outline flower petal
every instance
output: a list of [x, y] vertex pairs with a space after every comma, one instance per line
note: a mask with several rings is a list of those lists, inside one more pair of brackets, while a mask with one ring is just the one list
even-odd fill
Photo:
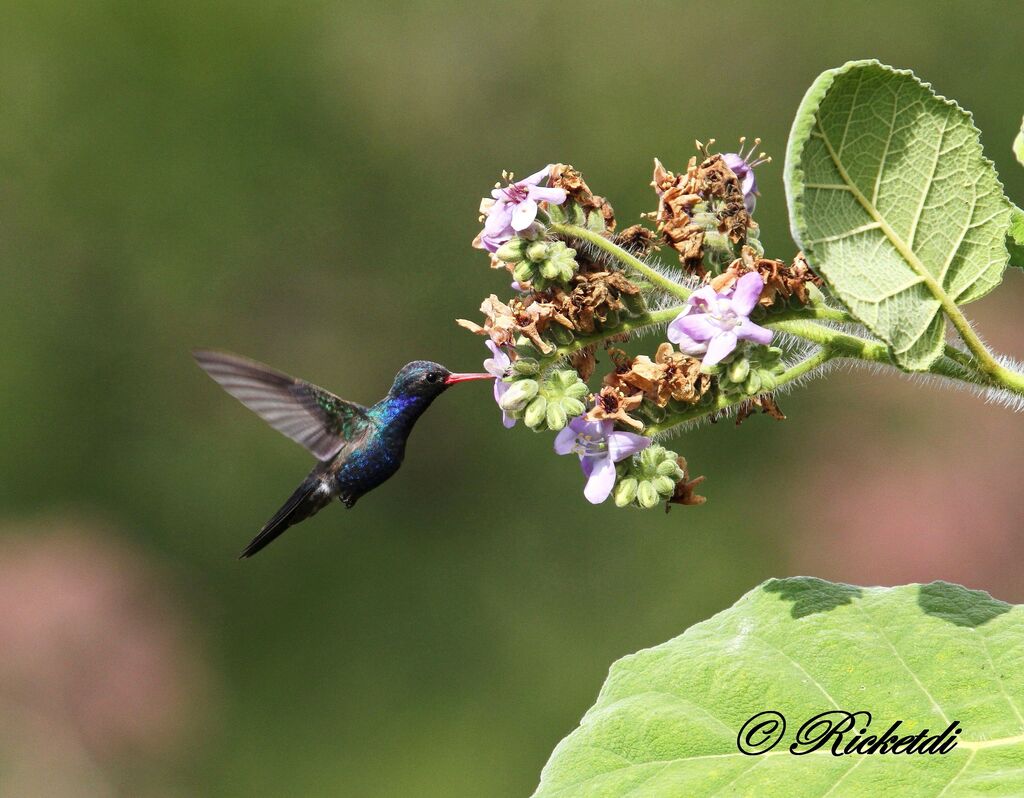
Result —
[[766, 345], [770, 344], [773, 338], [773, 332], [746, 319], [735, 331], [738, 338], [753, 341], [760, 344]]
[[505, 201], [495, 203], [487, 214], [484, 226], [484, 233], [488, 235], [496, 235], [501, 233], [509, 228], [511, 224], [513, 216], [513, 211], [511, 203]]
[[723, 330], [713, 322], [708, 314], [694, 313], [678, 317], [669, 325], [673, 331], [684, 335], [697, 342], [709, 341]]
[[536, 218], [538, 208], [536, 202], [532, 199], [528, 198], [516, 204], [512, 212], [511, 223], [512, 228], [516, 231], [522, 231], [528, 228], [533, 223]]
[[552, 204], [558, 205], [563, 203], [567, 197], [567, 193], [564, 189], [536, 186], [531, 186], [528, 190], [528, 197], [536, 201], [546, 201]]
[[516, 182], [518, 185], [537, 186], [542, 181], [547, 179], [550, 173], [551, 167], [551, 163], [537, 172]]
[[607, 440], [609, 457], [616, 463], [648, 447], [651, 443], [651, 439], [647, 437], [633, 433], [617, 431], [609, 435]]
[[709, 342], [707, 352], [702, 362], [704, 366], [712, 366], [717, 364], [735, 350], [738, 342], [736, 333], [730, 331], [723, 331]]
[[[486, 340], [485, 344], [490, 350], [493, 356], [484, 360], [483, 365], [484, 370], [497, 378], [503, 378], [507, 369], [511, 362], [509, 356], [491, 340]], [[495, 389], [497, 392], [497, 384]]]
[[570, 427], [566, 427], [559, 431], [554, 442], [554, 451], [560, 455], [566, 455], [572, 453], [575, 449], [577, 432]]
[[503, 426], [508, 429], [513, 428], [516, 424], [516, 419], [503, 411], [502, 410], [503, 422]]
[[667, 337], [669, 341], [676, 344], [683, 353], [691, 356], [702, 355], [707, 351], [707, 344], [695, 341], [687, 335], [670, 324], [667, 330]]
[[747, 272], [737, 282], [731, 299], [733, 311], [738, 315], [748, 316], [756, 305], [764, 288], [764, 281], [758, 272]]
[[710, 286], [705, 286], [697, 290], [692, 293], [687, 301], [689, 308], [695, 310], [700, 311], [704, 308], [714, 305], [719, 298], [719, 294]]
[[586, 458], [593, 461], [590, 474], [584, 490], [584, 494], [588, 501], [594, 504], [599, 504], [606, 500], [614, 487], [616, 475], [616, 469], [610, 457], [605, 456], [598, 458]]
[[747, 162], [742, 156], [737, 153], [722, 153], [722, 159], [726, 166], [738, 177], [742, 179], [751, 171]]

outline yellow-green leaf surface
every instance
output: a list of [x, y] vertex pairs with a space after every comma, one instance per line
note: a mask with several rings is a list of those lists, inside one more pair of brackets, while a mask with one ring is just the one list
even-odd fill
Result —
[[1024, 120], [1022, 120], [1021, 130], [1016, 137], [1014, 142], [1013, 149], [1018, 161], [1024, 166]]
[[[575, 730], [555, 748], [533, 798], [665, 798], [809, 796], [834, 798], [1024, 796], [1024, 608], [994, 600], [988, 594], [945, 583], [884, 588], [863, 588], [806, 578], [768, 581], [743, 597], [735, 605], [668, 642], [616, 661], [596, 702]], [[872, 712], [870, 731], [880, 734], [898, 719], [905, 735], [928, 729], [937, 734], [955, 720], [962, 728], [957, 747], [947, 754], [853, 754], [837, 757], [824, 750], [797, 757], [788, 751], [801, 724], [818, 713], [837, 709]], [[782, 742], [760, 757], [741, 754], [737, 747], [737, 733], [754, 713], [775, 709], [788, 719]]]
[[813, 266], [851, 313], [892, 348], [897, 363], [908, 370], [924, 370], [942, 353], [945, 324], [942, 311], [979, 298], [1000, 283], [1007, 259], [1005, 244], [1010, 210], [992, 163], [983, 156], [978, 134], [970, 115], [953, 102], [936, 95], [910, 72], [896, 70], [873, 61], [860, 61], [823, 73], [808, 91], [798, 111], [789, 140], [785, 175], [793, 235]]

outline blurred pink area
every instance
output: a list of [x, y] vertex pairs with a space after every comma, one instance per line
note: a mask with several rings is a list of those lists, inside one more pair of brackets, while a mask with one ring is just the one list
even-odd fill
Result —
[[57, 796], [140, 794], [123, 784], [112, 783], [109, 773], [126, 771], [114, 764], [129, 759], [144, 772], [147, 761], [157, 761], [172, 753], [189, 725], [205, 680], [194, 641], [187, 640], [164, 580], [144, 558], [98, 525], [61, 521], [10, 525], [0, 532], [4, 542], [0, 550], [0, 756], [6, 765], [0, 772], [0, 795], [34, 795]]
[[[1024, 415], [972, 395], [861, 370], [833, 373], [813, 387], [829, 409], [808, 432], [822, 448], [818, 468], [806, 482], [810, 510], [792, 546], [793, 571], [863, 585], [921, 582], [942, 579], [985, 590], [1001, 600], [1024, 602], [1024, 485]], [[1016, 320], [1023, 295], [1020, 274], [1010, 272], [1000, 293], [965, 311], [996, 351], [1022, 358], [1024, 350]]]

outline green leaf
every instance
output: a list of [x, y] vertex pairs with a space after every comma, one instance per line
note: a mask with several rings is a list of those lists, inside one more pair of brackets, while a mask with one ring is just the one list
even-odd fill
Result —
[[860, 61], [823, 73], [807, 92], [795, 118], [788, 146], [785, 176], [793, 235], [811, 263], [853, 315], [890, 346], [898, 365], [909, 370], [926, 370], [942, 352], [945, 326], [943, 312], [956, 312], [956, 305], [976, 300], [1000, 283], [1005, 265], [1009, 207], [992, 163], [983, 156], [978, 134], [970, 115], [953, 102], [937, 96], [910, 72], [896, 70], [873, 61]]
[[[614, 664], [597, 700], [577, 729], [559, 744], [544, 769], [534, 798], [699, 798], [703, 796], [872, 797], [1020, 795], [1024, 781], [1024, 608], [994, 600], [988, 594], [941, 582], [892, 588], [862, 588], [805, 578], [766, 581], [723, 612], [663, 644], [626, 657]], [[814, 715], [838, 709], [873, 713], [868, 733], [881, 735], [898, 719], [904, 735], [939, 734], [955, 719], [962, 728], [956, 748], [946, 754], [853, 754], [836, 757], [827, 752], [795, 757], [789, 750], [800, 726]], [[772, 709], [788, 720], [781, 742], [760, 756], [743, 755], [736, 746], [739, 731], [754, 714]]]

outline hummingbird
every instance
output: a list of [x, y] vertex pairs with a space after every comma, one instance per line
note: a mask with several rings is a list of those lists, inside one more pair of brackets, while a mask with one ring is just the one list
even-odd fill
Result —
[[403, 461], [407, 439], [420, 416], [441, 393], [460, 382], [495, 378], [489, 373], [453, 373], [438, 363], [420, 360], [410, 362], [399, 370], [387, 395], [369, 408], [343, 399], [321, 387], [293, 377], [258, 362], [226, 352], [196, 349], [192, 354], [199, 366], [229, 393], [281, 433], [307, 448], [319, 461], [306, 478], [240, 554], [240, 560], [253, 556], [293, 525], [313, 516], [337, 497], [349, 509], [364, 495], [394, 475]]

